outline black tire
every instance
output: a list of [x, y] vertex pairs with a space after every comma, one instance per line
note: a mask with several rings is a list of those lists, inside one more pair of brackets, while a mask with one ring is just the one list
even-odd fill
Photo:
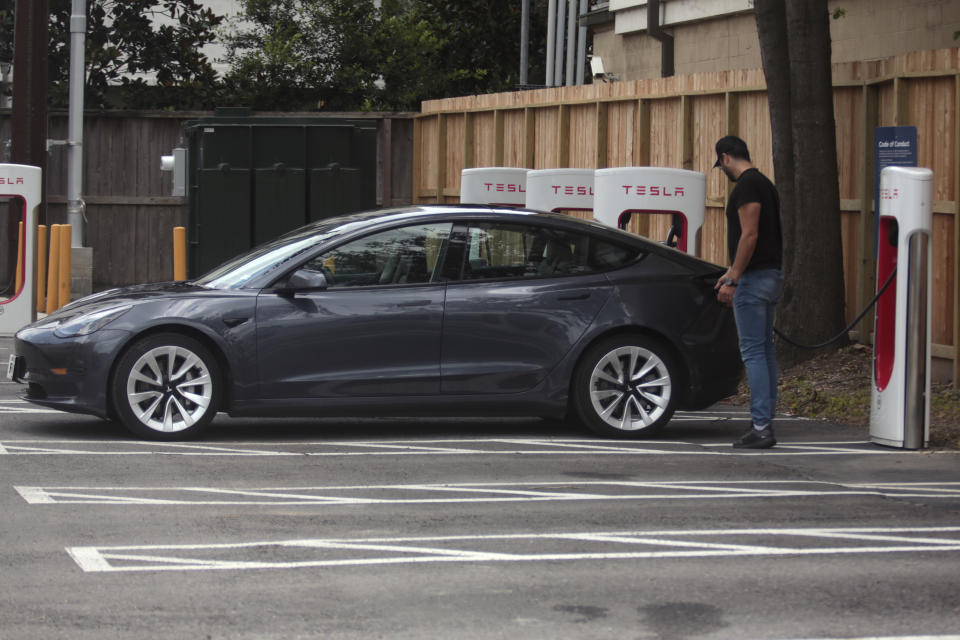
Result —
[[157, 440], [178, 440], [196, 436], [206, 428], [215, 416], [220, 405], [221, 389], [221, 376], [217, 361], [203, 344], [193, 338], [175, 333], [164, 333], [146, 337], [133, 344], [119, 359], [111, 383], [111, 392], [115, 413], [122, 424], [132, 432], [145, 438]]
[[659, 341], [640, 335], [621, 335], [602, 340], [586, 351], [574, 374], [571, 395], [577, 416], [588, 429], [600, 435], [627, 438], [644, 437], [658, 432], [669, 422], [675, 410], [679, 394], [678, 384], [680, 371], [672, 352]]

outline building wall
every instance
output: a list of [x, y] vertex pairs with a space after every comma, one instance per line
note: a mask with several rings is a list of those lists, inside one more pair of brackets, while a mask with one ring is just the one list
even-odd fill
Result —
[[[960, 43], [953, 34], [960, 30], [960, 0], [830, 0], [830, 10], [844, 9], [844, 16], [831, 20], [833, 62], [837, 63], [880, 59], [908, 52], [955, 47]], [[739, 69], [753, 69], [762, 67], [755, 19], [752, 12], [735, 11], [722, 15], [711, 16], [698, 21], [669, 24], [669, 3], [676, 0], [665, 0], [664, 5], [666, 18], [664, 28], [675, 38], [675, 73], [682, 74]], [[605, 70], [624, 80], [660, 77], [661, 44], [642, 31], [624, 31], [635, 27], [618, 19], [593, 31], [594, 55], [603, 59]], [[636, 24], [645, 27], [645, 19]]]

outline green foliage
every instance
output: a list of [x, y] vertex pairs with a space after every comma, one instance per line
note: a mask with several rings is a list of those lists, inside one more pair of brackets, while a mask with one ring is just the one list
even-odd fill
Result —
[[13, 58], [14, 11], [14, 0], [0, 0], [0, 37], [0, 61], [5, 62], [12, 62]]
[[[239, 19], [229, 24], [202, 6], [202, 0], [88, 0], [88, 32], [86, 42], [87, 108], [207, 109], [223, 105], [247, 106], [257, 110], [418, 110], [425, 99], [516, 90], [519, 78], [520, 3], [515, 0], [379, 0], [243, 0]], [[66, 106], [68, 96], [70, 0], [49, 0], [50, 13], [50, 106]], [[530, 78], [536, 81], [544, 77], [547, 0], [531, 0]], [[14, 0], [0, 0], [0, 36], [0, 60], [13, 60]], [[216, 39], [226, 46], [230, 71], [220, 80], [200, 48]]]
[[[200, 108], [214, 105], [216, 90], [216, 75], [211, 64], [199, 49], [215, 39], [215, 29], [222, 20], [196, 0], [88, 0], [86, 45], [85, 49], [87, 77], [85, 108]], [[52, 107], [65, 107], [68, 100], [70, 53], [71, 0], [49, 0], [50, 19], [49, 28], [49, 100]], [[0, 0], [0, 32], [13, 36], [15, 0]], [[12, 37], [4, 37], [0, 46], [0, 59], [12, 60]], [[155, 78], [155, 83], [148, 84], [143, 78], [144, 74]]]
[[[521, 3], [514, 0], [480, 0], [466, 3], [453, 0], [419, 0], [411, 4], [419, 6], [424, 15], [429, 16], [442, 44], [440, 64], [449, 80], [447, 95], [466, 95], [515, 90], [519, 81], [519, 47]], [[543, 78], [544, 72], [542, 65], [545, 55], [547, 2], [531, 1], [530, 14], [531, 39], [530, 60], [535, 64], [530, 70], [530, 78]]]
[[[85, 99], [88, 107], [157, 108], [194, 108], [212, 105], [216, 76], [211, 63], [198, 49], [215, 40], [214, 28], [223, 20], [194, 0], [91, 0], [88, 4], [88, 31], [86, 41], [87, 90]], [[54, 104], [65, 105], [69, 62], [69, 38], [70, 0], [50, 0], [51, 18], [51, 41], [57, 44], [50, 52], [51, 79], [55, 82], [52, 98]], [[155, 76], [155, 88], [148, 87], [143, 74]], [[160, 23], [161, 16], [169, 19]]]
[[799, 379], [781, 389], [779, 394], [782, 399], [782, 405], [788, 413], [822, 419], [845, 422], [850, 421], [864, 421], [869, 419], [871, 392], [868, 387], [848, 389], [839, 394], [829, 387], [819, 384], [814, 380]]
[[[231, 70], [225, 81], [230, 101], [257, 109], [417, 110], [424, 99], [515, 89], [518, 73], [520, 4], [510, 0], [485, 0], [467, 3], [436, 0], [382, 0], [378, 6], [371, 0], [244, 0], [243, 22], [238, 22], [225, 38]], [[530, 60], [541, 60], [546, 32], [535, 28], [544, 22], [547, 2], [534, 0], [531, 13], [532, 43]]]

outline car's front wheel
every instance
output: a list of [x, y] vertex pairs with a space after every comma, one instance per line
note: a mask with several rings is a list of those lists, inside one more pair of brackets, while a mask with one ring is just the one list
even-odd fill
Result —
[[589, 429], [601, 435], [621, 437], [639, 437], [651, 434], [664, 427], [673, 415], [677, 402], [679, 369], [671, 352], [656, 340], [638, 335], [634, 336], [618, 336], [601, 341], [585, 353], [574, 375], [572, 390], [572, 399], [578, 416]]
[[175, 333], [165, 333], [146, 337], [133, 344], [120, 358], [113, 377], [111, 391], [116, 414], [128, 429], [141, 436], [152, 439], [172, 440], [190, 437], [199, 433], [209, 424], [217, 412], [221, 393], [219, 368], [215, 359], [207, 348], [195, 339]]

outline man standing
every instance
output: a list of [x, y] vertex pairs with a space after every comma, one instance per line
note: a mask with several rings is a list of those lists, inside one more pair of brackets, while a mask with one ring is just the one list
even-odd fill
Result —
[[776, 444], [772, 423], [776, 411], [778, 371], [773, 339], [774, 311], [783, 289], [782, 248], [779, 195], [773, 183], [752, 165], [746, 142], [735, 136], [725, 136], [716, 143], [717, 160], [714, 167], [720, 167], [730, 180], [736, 183], [727, 203], [728, 249], [732, 264], [715, 285], [719, 302], [733, 307], [739, 335], [740, 351], [746, 370], [750, 391], [750, 409], [753, 427], [732, 445], [738, 448], [769, 448]]

